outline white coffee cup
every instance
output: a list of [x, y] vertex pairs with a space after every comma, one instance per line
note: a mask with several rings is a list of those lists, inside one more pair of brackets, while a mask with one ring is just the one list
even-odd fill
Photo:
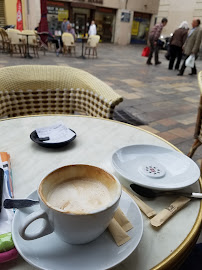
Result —
[[[103, 233], [108, 226], [118, 206], [121, 195], [121, 185], [115, 176], [100, 168], [94, 166], [79, 164], [70, 165], [59, 168], [47, 175], [41, 182], [38, 188], [38, 193], [41, 209], [28, 215], [23, 223], [20, 227], [19, 232], [22, 238], [26, 240], [33, 240], [44, 236], [53, 232], [64, 241], [71, 244], [82, 244], [87, 243], [95, 239]], [[34, 221], [38, 219], [44, 219], [42, 227], [40, 231], [35, 233], [29, 234], [26, 232], [26, 228]], [[68, 197], [66, 203], [64, 200]], [[104, 197], [102, 195], [104, 191]]]

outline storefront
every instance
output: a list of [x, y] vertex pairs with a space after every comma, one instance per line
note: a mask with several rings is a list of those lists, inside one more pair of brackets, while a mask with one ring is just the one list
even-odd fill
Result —
[[69, 4], [66, 2], [48, 1], [47, 2], [47, 8], [48, 12], [47, 16], [49, 31], [53, 34], [55, 34], [55, 31], [61, 31], [61, 25], [63, 21], [63, 19], [68, 19], [69, 17]]
[[116, 10], [112, 9], [104, 8], [100, 7], [96, 9], [95, 16], [95, 20], [97, 27], [97, 34], [100, 35], [102, 41], [107, 42], [114, 42], [114, 33]]
[[148, 43], [147, 42], [148, 34], [150, 25], [151, 15], [146, 13], [144, 13], [134, 12], [134, 16], [133, 21], [131, 32], [131, 43], [144, 44]]
[[72, 25], [75, 30], [77, 37], [85, 36], [88, 32], [91, 21], [94, 19], [97, 27], [97, 34], [100, 35], [102, 42], [114, 42], [114, 32], [116, 13], [116, 9], [106, 8], [87, 3], [67, 2], [51, 1], [47, 1], [48, 16], [47, 16], [49, 29], [54, 35], [55, 31], [61, 30], [61, 24], [64, 18], [69, 19]]

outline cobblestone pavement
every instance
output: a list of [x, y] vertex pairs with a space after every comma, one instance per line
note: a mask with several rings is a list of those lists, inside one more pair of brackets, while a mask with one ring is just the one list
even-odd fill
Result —
[[[141, 128], [154, 133], [170, 142], [177, 147], [183, 152], [187, 154], [193, 142], [193, 136], [200, 93], [197, 81], [197, 77], [188, 75], [191, 69], [187, 68], [183, 77], [176, 76], [177, 71], [171, 71], [167, 69], [168, 63], [164, 56], [165, 52], [161, 50], [160, 57], [161, 65], [155, 66], [146, 66], [146, 57], [141, 57], [142, 46], [133, 45], [121, 46], [110, 44], [101, 44], [98, 48], [98, 58], [85, 60], [69, 56], [62, 56], [56, 57], [55, 53], [50, 52], [45, 55], [41, 52], [39, 58], [28, 59], [20, 58], [19, 54], [11, 57], [7, 54], [0, 54], [0, 67], [15, 65], [22, 65], [26, 64], [35, 65], [49, 65], [70, 66], [82, 69], [96, 76], [100, 79], [104, 81], [123, 97], [124, 101], [117, 107], [117, 111], [123, 111], [127, 114], [144, 123]], [[194, 159], [198, 164], [202, 157], [202, 147], [195, 152]], [[81, 53], [81, 44], [77, 44], [76, 52], [78, 57]], [[196, 64], [199, 72], [202, 69], [202, 61], [198, 60]]]

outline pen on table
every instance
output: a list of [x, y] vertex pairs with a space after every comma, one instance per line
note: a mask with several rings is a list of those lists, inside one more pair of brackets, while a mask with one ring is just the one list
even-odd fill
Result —
[[4, 175], [4, 171], [1, 167], [0, 170], [0, 213], [1, 211], [2, 206], [2, 202], [3, 188]]

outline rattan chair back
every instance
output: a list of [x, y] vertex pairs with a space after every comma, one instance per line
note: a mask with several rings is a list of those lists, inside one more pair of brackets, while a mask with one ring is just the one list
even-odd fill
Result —
[[1, 41], [3, 47], [3, 51], [9, 51], [10, 40], [7, 33], [5, 29], [1, 28], [0, 29], [0, 34], [2, 41], [2, 43]]
[[62, 40], [64, 45], [66, 46], [70, 46], [74, 45], [74, 38], [72, 34], [70, 33], [63, 33], [62, 36]]
[[100, 40], [100, 36], [98, 35], [91, 35], [88, 39], [87, 43], [89, 47], [93, 47], [91, 48], [96, 47], [98, 46], [96, 45], [98, 45]]
[[23, 36], [19, 34], [21, 33], [19, 30], [15, 29], [8, 29], [7, 31], [9, 39], [10, 39], [11, 44], [20, 44], [21, 46], [22, 42], [22, 41], [24, 37], [21, 37]]
[[84, 113], [91, 116], [107, 118], [112, 118], [113, 113], [115, 106], [119, 104], [123, 99], [117, 94], [113, 90], [110, 86], [88, 73], [82, 70], [70, 67], [25, 65], [26, 66], [17, 66], [1, 68], [0, 71], [0, 117], [13, 117], [23, 115], [50, 114], [73, 114], [75, 111]]

